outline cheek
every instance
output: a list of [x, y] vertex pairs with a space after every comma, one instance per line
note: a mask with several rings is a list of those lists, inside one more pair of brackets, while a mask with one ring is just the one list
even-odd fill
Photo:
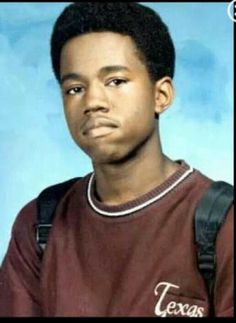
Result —
[[132, 102], [130, 102], [130, 105], [126, 107], [128, 111], [125, 111], [125, 123], [127, 124], [127, 128], [133, 129], [153, 127], [153, 125], [155, 122], [155, 103], [153, 99], [151, 97], [144, 94], [143, 96], [141, 95], [136, 96]]
[[75, 119], [72, 112], [68, 108], [64, 108], [64, 113], [66, 121], [70, 129], [72, 128], [70, 127], [72, 127], [74, 123], [74, 119]]
[[79, 122], [79, 121], [81, 118], [79, 111], [79, 109], [74, 108], [70, 105], [66, 104], [64, 104], [64, 113], [66, 121], [68, 125], [70, 131], [72, 135], [75, 135], [78, 130]]
[[155, 112], [155, 94], [150, 86], [142, 83], [137, 85], [132, 92], [132, 95], [127, 97], [129, 101], [131, 108], [130, 113], [134, 113], [136, 116], [140, 121], [141, 122], [145, 120], [153, 117]]
[[133, 109], [134, 114], [131, 116], [132, 115], [127, 116], [127, 118], [125, 122], [123, 127], [124, 131], [123, 139], [126, 144], [130, 144], [132, 145], [136, 143], [141, 141], [152, 133], [155, 127], [155, 119], [153, 114], [147, 113], [146, 108], [146, 106], [141, 106], [139, 105], [134, 111]]

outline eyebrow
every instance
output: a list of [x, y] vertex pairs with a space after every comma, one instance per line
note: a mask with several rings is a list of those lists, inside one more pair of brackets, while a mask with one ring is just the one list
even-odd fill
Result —
[[[102, 67], [99, 71], [99, 75], [103, 75], [108, 74], [114, 72], [118, 72], [123, 71], [130, 72], [130, 70], [128, 67], [120, 65], [112, 65], [110, 66], [106, 66]], [[78, 81], [82, 79], [83, 77], [78, 73], [74, 73], [68, 73], [62, 76], [61, 80], [60, 81], [61, 86], [65, 81], [69, 80], [73, 80]]]

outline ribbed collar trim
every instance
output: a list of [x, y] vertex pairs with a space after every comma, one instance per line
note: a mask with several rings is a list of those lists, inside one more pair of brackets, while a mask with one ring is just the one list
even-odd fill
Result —
[[179, 169], [173, 174], [164, 182], [155, 188], [151, 191], [133, 200], [123, 204], [113, 206], [105, 204], [97, 200], [94, 194], [93, 186], [94, 182], [94, 173], [91, 174], [87, 185], [87, 197], [90, 207], [97, 213], [104, 216], [112, 217], [119, 217], [127, 215], [141, 210], [161, 199], [165, 196], [186, 179], [194, 170], [193, 168], [187, 165], [184, 161], [180, 161], [181, 163]]

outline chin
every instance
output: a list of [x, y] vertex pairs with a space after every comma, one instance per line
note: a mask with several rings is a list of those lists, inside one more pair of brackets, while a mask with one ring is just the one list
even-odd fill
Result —
[[120, 165], [133, 160], [136, 156], [137, 155], [136, 151], [122, 152], [116, 150], [115, 152], [106, 153], [104, 152], [100, 154], [95, 154], [97, 155], [90, 156], [94, 165], [102, 164], [111, 165]]
[[99, 144], [91, 146], [87, 146], [85, 150], [81, 147], [84, 151], [91, 159], [94, 165], [101, 164], [119, 165], [120, 164], [131, 161], [137, 157], [140, 152], [147, 141], [148, 137], [138, 142], [131, 144], [118, 143], [108, 144]]
[[120, 162], [124, 157], [124, 153], [123, 155], [116, 147], [116, 149], [98, 149], [91, 151], [88, 152], [87, 150], [86, 154], [91, 158], [93, 164], [95, 165], [100, 164], [116, 164]]
[[109, 155], [111, 154], [107, 155], [103, 154], [102, 155], [96, 156], [91, 157], [93, 164], [97, 165], [98, 164], [116, 164], [120, 163], [120, 162], [123, 158], [119, 156], [117, 155], [119, 154], [115, 154]]

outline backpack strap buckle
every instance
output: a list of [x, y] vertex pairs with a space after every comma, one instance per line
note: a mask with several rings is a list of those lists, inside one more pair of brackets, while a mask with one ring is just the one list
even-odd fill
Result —
[[45, 249], [49, 233], [50, 230], [52, 226], [52, 224], [41, 224], [41, 223], [36, 225], [36, 239], [37, 243], [43, 251]]
[[200, 270], [203, 274], [206, 279], [211, 279], [214, 277], [216, 268], [216, 259], [214, 251], [206, 253], [199, 251], [198, 254], [198, 266]]

